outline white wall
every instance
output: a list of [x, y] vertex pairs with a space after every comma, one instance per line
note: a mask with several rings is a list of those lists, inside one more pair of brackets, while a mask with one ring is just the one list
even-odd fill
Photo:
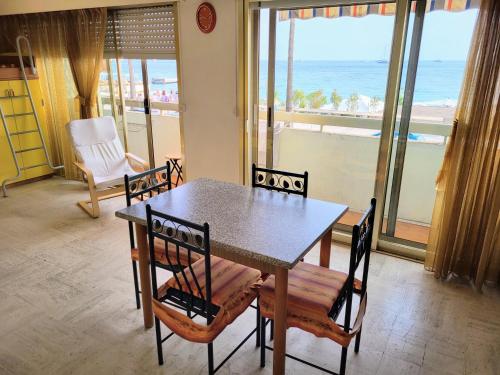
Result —
[[[169, 115], [158, 115], [152, 114], [152, 120], [153, 142], [155, 162], [156, 168], [166, 163], [166, 155], [181, 155], [181, 145], [179, 119], [177, 116]], [[141, 113], [135, 112], [127, 111], [128, 139], [129, 152], [133, 153], [145, 160], [149, 160], [146, 123], [145, 115]], [[123, 128], [119, 127], [119, 132], [123, 133]]]
[[201, 0], [188, 0], [179, 2], [180, 63], [182, 82], [181, 91], [182, 99], [185, 109], [183, 116], [185, 168], [186, 174], [188, 180], [200, 177], [208, 177], [231, 182], [240, 182], [241, 167], [240, 126], [236, 113], [237, 101], [237, 13], [236, 0], [212, 0], [211, 2], [217, 13], [217, 23], [213, 33], [203, 34], [197, 27], [195, 15]]
[[[307, 170], [309, 174], [309, 195], [314, 198], [341, 202], [349, 205], [350, 210], [361, 212], [368, 206], [369, 200], [373, 195], [375, 179], [379, 138], [325, 133], [285, 128], [275, 135], [276, 156], [275, 161], [277, 169], [289, 170], [302, 173]], [[430, 224], [435, 197], [435, 179], [443, 160], [445, 148], [444, 144], [435, 144], [409, 141], [407, 145], [398, 214], [398, 218], [409, 221]], [[392, 182], [392, 172], [388, 178]]]

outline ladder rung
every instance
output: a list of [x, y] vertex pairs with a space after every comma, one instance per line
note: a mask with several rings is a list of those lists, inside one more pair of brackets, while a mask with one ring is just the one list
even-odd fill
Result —
[[49, 164], [47, 163], [43, 163], [35, 165], [19, 168], [22, 170], [25, 170], [34, 168], [42, 166], [45, 166]]
[[10, 133], [11, 136], [16, 135], [31, 133], [38, 132], [38, 129], [34, 129], [30, 130], [22, 131]]
[[15, 95], [13, 96], [0, 96], [0, 99], [8, 99], [25, 98], [29, 96], [27, 95]]
[[27, 152], [35, 150], [43, 149], [43, 147], [42, 146], [39, 146], [35, 147], [24, 149], [18, 150], [14, 152], [19, 153]]
[[21, 116], [30, 115], [34, 114], [34, 112], [24, 112], [26, 113], [22, 113], [7, 115], [5, 115], [6, 118], [13, 117], [17, 117]]

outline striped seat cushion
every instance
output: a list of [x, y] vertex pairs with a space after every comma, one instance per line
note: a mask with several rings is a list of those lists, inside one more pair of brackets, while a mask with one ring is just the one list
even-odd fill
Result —
[[[212, 342], [222, 330], [246, 310], [257, 295], [257, 289], [260, 284], [260, 271], [211, 255], [211, 273], [212, 303], [220, 308], [215, 318], [209, 326], [195, 322], [166, 305], [154, 300], [153, 309], [157, 317], [165, 323], [173, 332], [190, 341], [203, 343]], [[192, 275], [195, 274], [202, 293], [205, 297], [205, 259], [203, 258], [192, 264], [192, 271], [188, 268], [184, 269], [187, 281], [182, 277], [181, 273], [177, 273], [180, 284], [180, 288], [174, 276], [158, 289], [159, 297], [164, 296], [169, 288], [182, 289], [188, 292], [188, 283], [194, 295], [200, 297], [196, 284]]]
[[[346, 334], [328, 315], [348, 277], [346, 273], [341, 272], [303, 262], [299, 262], [289, 273], [288, 280], [288, 314], [287, 323], [288, 327], [297, 327], [314, 334], [319, 337], [328, 337], [342, 345], [347, 346], [353, 334]], [[274, 319], [274, 306], [275, 276], [271, 275], [262, 285], [259, 291], [259, 303], [262, 315], [268, 318]], [[360, 288], [360, 282], [356, 279], [354, 288]]]
[[[165, 252], [165, 242], [159, 239], [155, 239], [155, 257], [156, 261], [160, 263], [165, 265], [169, 265], [169, 264], [187, 266], [191, 263], [194, 263], [202, 257], [202, 255], [192, 251], [189, 255], [188, 252], [185, 248], [179, 248], [179, 256], [177, 259], [177, 252], [174, 244], [168, 243], [168, 255], [170, 259], [170, 263], [169, 263], [167, 259], [167, 255]], [[139, 257], [138, 249], [134, 247], [131, 251], [131, 256], [133, 261], [138, 261]]]

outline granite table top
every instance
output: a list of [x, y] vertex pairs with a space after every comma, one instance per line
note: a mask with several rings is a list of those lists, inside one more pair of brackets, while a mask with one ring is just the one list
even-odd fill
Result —
[[269, 272], [276, 267], [291, 269], [323, 236], [340, 218], [347, 210], [348, 206], [300, 196], [201, 178], [123, 209], [116, 211], [115, 216], [146, 226], [146, 204], [151, 204], [151, 209], [198, 224], [208, 223], [210, 227], [211, 250], [212, 254]]

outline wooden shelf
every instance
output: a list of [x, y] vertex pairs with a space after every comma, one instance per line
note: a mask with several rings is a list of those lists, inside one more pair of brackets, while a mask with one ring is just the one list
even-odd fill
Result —
[[[13, 80], [19, 80], [23, 79], [22, 74], [20, 67], [19, 58], [16, 54], [12, 54], [8, 53], [6, 54], [0, 54], [0, 81]], [[29, 80], [34, 79], [38, 79], [38, 75], [32, 73], [30, 66], [29, 58], [27, 56], [23, 56], [23, 60], [25, 67], [27, 77]], [[35, 69], [36, 67], [36, 59], [34, 58]]]
[[[10, 67], [0, 67], [0, 80], [4, 81], [13, 80], [19, 80], [23, 79], [21, 69], [17, 67], [12, 68]], [[31, 70], [31, 68], [25, 68], [27, 77], [29, 80], [32, 79], [38, 79], [38, 75], [33, 74]]]

